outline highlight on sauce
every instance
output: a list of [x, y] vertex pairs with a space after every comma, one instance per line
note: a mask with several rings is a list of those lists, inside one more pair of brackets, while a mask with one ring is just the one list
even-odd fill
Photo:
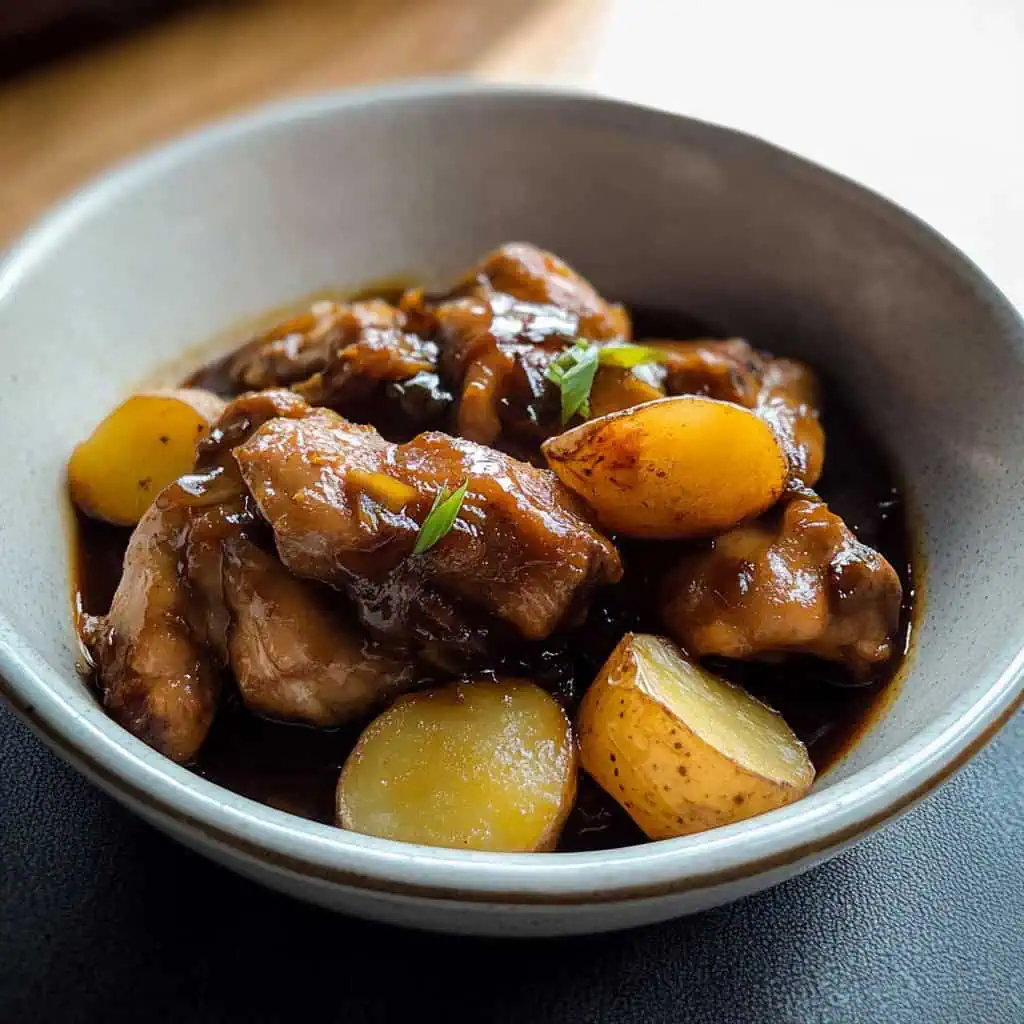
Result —
[[152, 747], [220, 785], [286, 811], [356, 831], [431, 845], [505, 851], [598, 849], [693, 833], [770, 811], [802, 797], [875, 715], [907, 648], [913, 593], [904, 505], [883, 453], [809, 367], [696, 324], [681, 313], [634, 309], [609, 301], [555, 255], [519, 242], [492, 251], [443, 294], [411, 288], [318, 303], [193, 374], [177, 389], [139, 393], [113, 411], [71, 455], [68, 478], [78, 526], [78, 625], [95, 690], [111, 717]]

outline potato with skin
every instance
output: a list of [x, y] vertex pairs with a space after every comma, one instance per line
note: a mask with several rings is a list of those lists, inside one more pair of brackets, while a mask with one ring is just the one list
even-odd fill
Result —
[[628, 536], [653, 539], [682, 539], [713, 535], [764, 512], [779, 499], [788, 477], [788, 462], [771, 427], [747, 409], [733, 404], [698, 396], [677, 396], [656, 401], [591, 420], [545, 442], [542, 449], [549, 465], [562, 482], [589, 503], [603, 527]]
[[545, 690], [525, 680], [463, 682], [404, 696], [366, 728], [343, 767], [337, 791], [337, 821], [342, 828], [386, 838], [440, 847], [519, 852], [553, 850], [576, 795], [577, 757], [570, 723], [559, 705]]
[[183, 388], [151, 391], [134, 395], [119, 406], [98, 425], [89, 438], [76, 447], [69, 462], [68, 473], [72, 500], [88, 516], [120, 525], [135, 525], [163, 488], [192, 469], [198, 442], [206, 436], [226, 404], [215, 394], [204, 390]]
[[687, 660], [675, 646], [663, 638], [643, 634], [626, 634], [583, 699], [579, 714], [579, 741], [583, 768], [622, 806], [651, 839], [677, 837], [736, 822], [788, 804], [807, 794], [816, 774], [804, 746], [780, 715], [741, 689]]

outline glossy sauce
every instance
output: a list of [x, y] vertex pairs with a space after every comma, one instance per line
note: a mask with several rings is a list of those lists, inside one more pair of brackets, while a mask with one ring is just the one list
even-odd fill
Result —
[[[826, 388], [824, 421], [827, 440], [825, 471], [816, 489], [864, 542], [880, 550], [898, 571], [905, 589], [900, 631], [894, 646], [899, 653], [864, 683], [855, 686], [840, 666], [809, 657], [792, 657], [777, 665], [709, 660], [709, 667], [744, 686], [778, 710], [805, 743], [819, 773], [836, 763], [884, 708], [909, 642], [914, 585], [905, 505], [890, 466], [874, 439], [857, 424], [833, 389]], [[365, 722], [333, 730], [269, 721], [246, 711], [231, 685], [193, 771], [227, 788], [279, 809], [328, 823], [334, 820], [334, 789], [342, 766]], [[663, 632], [651, 604], [651, 576], [666, 564], [665, 544], [617, 540], [628, 570], [622, 583], [597, 595], [585, 624], [546, 642], [522, 647], [515, 657], [494, 665], [493, 674], [527, 676], [549, 689], [572, 715], [581, 695], [625, 631]], [[82, 612], [105, 614], [119, 578], [130, 530], [93, 521], [77, 513], [77, 603]], [[562, 836], [560, 849], [575, 850], [624, 846], [646, 840], [625, 812], [583, 775], [576, 804]], [[633, 309], [635, 337], [724, 337], [683, 316]], [[221, 360], [191, 375], [185, 383], [231, 395], [232, 390]], [[402, 433], [398, 428], [378, 423], [384, 433]]]

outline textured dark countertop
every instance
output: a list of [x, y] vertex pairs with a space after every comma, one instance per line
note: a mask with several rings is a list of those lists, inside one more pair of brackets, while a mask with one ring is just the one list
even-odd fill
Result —
[[755, 897], [695, 917], [630, 933], [569, 940], [506, 942], [449, 938], [406, 932], [329, 914], [260, 889], [191, 853], [134, 818], [48, 753], [6, 710], [0, 707], [0, 1021], [174, 1022], [342, 1020], [348, 1022], [446, 1019], [479, 1022], [683, 1022], [691, 1024], [854, 1022], [858, 1024], [1019, 1024], [1024, 1021], [1024, 716], [1018, 716], [988, 749], [934, 796], [894, 825], [816, 871]]

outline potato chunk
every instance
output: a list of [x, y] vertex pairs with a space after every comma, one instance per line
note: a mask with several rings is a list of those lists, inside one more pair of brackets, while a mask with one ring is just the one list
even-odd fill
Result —
[[651, 839], [670, 838], [725, 825], [780, 807], [805, 795], [814, 780], [814, 770], [805, 748], [780, 715], [738, 687], [687, 661], [669, 641], [650, 635], [626, 634], [585, 696], [578, 715], [582, 766], [627, 811]]
[[367, 727], [344, 765], [337, 791], [337, 821], [342, 827], [363, 833], [434, 846], [495, 851], [552, 850], [574, 801], [577, 767], [570, 724], [560, 706], [542, 689], [524, 680], [463, 682], [403, 697]]
[[169, 389], [138, 394], [125, 401], [100, 423], [89, 438], [76, 447], [69, 462], [68, 473], [73, 502], [87, 515], [121, 525], [135, 525], [163, 488], [192, 469], [198, 442], [205, 437], [224, 407], [223, 401], [213, 393], [198, 389]]
[[771, 428], [746, 408], [699, 396], [681, 396], [663, 399], [589, 421], [545, 442], [542, 449], [548, 463], [564, 484], [588, 502], [605, 528], [630, 536], [655, 539], [692, 538], [721, 532], [770, 508], [782, 493], [788, 473], [786, 458]]

